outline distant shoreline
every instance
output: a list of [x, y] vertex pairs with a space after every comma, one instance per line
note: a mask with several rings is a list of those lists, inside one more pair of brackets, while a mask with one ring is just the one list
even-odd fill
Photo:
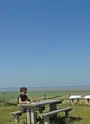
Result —
[[[47, 91], [52, 90], [90, 90], [90, 85], [85, 85], [87, 86], [55, 86], [49, 87], [51, 86], [47, 87], [27, 87], [28, 89], [28, 91], [36, 91], [49, 90]], [[13, 88], [15, 87], [11, 88], [13, 87], [9, 88], [0, 88], [0, 92], [9, 91], [19, 91], [19, 88], [21, 87]]]

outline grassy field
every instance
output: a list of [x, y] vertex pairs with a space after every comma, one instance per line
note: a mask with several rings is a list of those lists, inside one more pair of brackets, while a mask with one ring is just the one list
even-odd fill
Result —
[[[87, 101], [83, 100], [80, 101], [80, 104], [77, 104], [75, 100], [75, 102], [74, 105], [71, 105], [68, 99], [69, 95], [72, 94], [79, 94], [83, 95], [90, 94], [89, 91], [34, 91], [36, 92], [32, 91], [34, 92], [28, 92], [28, 96], [32, 98], [34, 100], [40, 100], [44, 99], [44, 97], [48, 98], [49, 100], [49, 98], [58, 99], [64, 99], [63, 103], [57, 106], [63, 108], [61, 107], [71, 106], [73, 107], [72, 111], [70, 113], [70, 118], [68, 122], [68, 124], [90, 124], [90, 106], [87, 105]], [[13, 118], [10, 114], [10, 112], [18, 110], [17, 105], [16, 107], [17, 100], [18, 99], [16, 99], [19, 93], [17, 92], [1, 92], [0, 95], [0, 124], [14, 124], [13, 119]], [[24, 115], [20, 117], [21, 123], [24, 124], [24, 121], [25, 115], [23, 114]], [[61, 124], [59, 120], [57, 124]], [[63, 113], [61, 113], [60, 116], [63, 116]], [[56, 98], [54, 97], [57, 96]]]

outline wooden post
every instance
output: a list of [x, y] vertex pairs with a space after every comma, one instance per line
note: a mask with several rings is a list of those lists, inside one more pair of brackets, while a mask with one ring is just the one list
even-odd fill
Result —
[[14, 118], [15, 122], [18, 123], [19, 123], [19, 115], [15, 115]]
[[89, 106], [90, 104], [90, 99], [87, 99], [88, 103]]
[[39, 107], [39, 112], [42, 113], [43, 111], [41, 107]]
[[90, 104], [90, 98], [89, 100], [89, 106]]
[[68, 118], [69, 116], [69, 112], [67, 110], [65, 113], [65, 117]]
[[71, 99], [72, 106], [74, 103], [74, 99]]
[[31, 118], [30, 114], [30, 110], [31, 109], [27, 108], [27, 124], [31, 124], [31, 119], [29, 118]]
[[66, 122], [69, 116], [69, 111], [66, 111], [65, 114], [65, 118], [64, 122]]
[[44, 100], [46, 100], [46, 93], [44, 93]]
[[49, 120], [49, 116], [42, 117], [44, 118], [44, 124], [50, 124]]
[[77, 100], [77, 104], [79, 104], [79, 97]]
[[31, 109], [31, 124], [36, 124], [36, 119], [35, 108], [33, 106]]
[[[50, 111], [56, 110], [57, 108], [56, 104], [50, 104], [49, 107], [50, 107]], [[55, 115], [51, 115], [50, 117], [54, 117], [56, 119], [57, 118], [57, 114], [53, 114]]]
[[69, 94], [69, 98], [71, 96], [70, 92]]
[[57, 108], [56, 104], [50, 104], [49, 107], [50, 107], [50, 111], [56, 110]]

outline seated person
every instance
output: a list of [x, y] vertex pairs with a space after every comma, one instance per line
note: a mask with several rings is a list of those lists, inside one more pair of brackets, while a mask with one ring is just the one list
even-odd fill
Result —
[[[21, 87], [20, 90], [20, 94], [18, 98], [18, 104], [20, 104], [31, 103], [32, 102], [31, 98], [30, 100], [26, 94], [27, 92], [27, 88], [25, 87]], [[40, 105], [42, 106], [38, 106], [43, 110], [45, 110], [45, 109], [44, 105]], [[24, 109], [20, 107], [19, 108], [20, 110], [24, 112], [26, 112], [26, 109]]]
[[[18, 104], [20, 104], [31, 103], [32, 102], [31, 98], [30, 100], [26, 94], [27, 92], [27, 88], [25, 87], [21, 87], [20, 90], [20, 94], [18, 98]], [[19, 106], [19, 110], [25, 112], [26, 112], [26, 109]], [[41, 121], [41, 118], [37, 116], [36, 119], [36, 121]], [[43, 105], [39, 107], [42, 109], [43, 111], [45, 109]], [[37, 113], [36, 112], [36, 114], [37, 114]]]
[[[31, 103], [32, 102], [31, 98], [30, 100], [26, 94], [27, 92], [27, 88], [25, 87], [21, 87], [20, 90], [20, 95], [18, 97], [18, 104], [20, 104]], [[20, 107], [19, 109], [24, 112], [26, 112], [26, 109], [24, 109]]]

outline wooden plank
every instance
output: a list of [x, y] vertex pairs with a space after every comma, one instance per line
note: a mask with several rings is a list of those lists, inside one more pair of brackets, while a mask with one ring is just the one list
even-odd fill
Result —
[[21, 111], [14, 111], [16, 112], [11, 112], [12, 115], [16, 115], [24, 113]]
[[15, 122], [17, 122], [18, 124], [19, 120], [19, 116], [24, 112], [20, 111], [15, 111], [17, 112], [11, 112], [12, 116], [13, 115]]
[[42, 100], [44, 101], [40, 101], [36, 103], [36, 106], [40, 105], [49, 104], [58, 104], [63, 102], [60, 100]]
[[43, 105], [48, 104], [53, 104], [51, 103], [56, 104], [62, 103], [62, 100], [41, 100], [43, 101], [39, 101], [28, 104], [21, 104], [17, 105], [20, 106], [24, 108], [29, 108]]
[[71, 111], [72, 108], [70, 107], [66, 107], [68, 108], [64, 108], [60, 109], [62, 108], [56, 110], [45, 113], [41, 114], [41, 116], [47, 116], [53, 114], [55, 114], [59, 112]]
[[27, 124], [31, 124], [31, 119], [30, 110], [31, 109], [27, 108], [27, 114], [26, 112], [27, 116]]
[[36, 124], [36, 119], [35, 108], [31, 108], [31, 124]]
[[44, 124], [50, 124], [50, 117], [49, 119], [50, 116], [55, 114], [59, 112], [65, 112], [65, 122], [69, 116], [69, 110], [70, 112], [72, 108], [70, 107], [66, 107], [68, 108], [64, 108], [60, 109], [62, 108], [52, 111], [49, 111], [51, 112], [41, 114], [41, 118], [45, 119], [44, 120]]

